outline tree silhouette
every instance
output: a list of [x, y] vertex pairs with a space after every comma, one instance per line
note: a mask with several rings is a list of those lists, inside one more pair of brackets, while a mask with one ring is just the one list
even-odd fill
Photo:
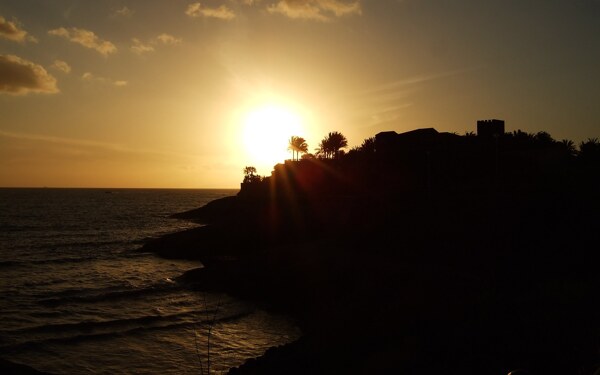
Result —
[[256, 168], [253, 166], [246, 166], [243, 170], [244, 175], [244, 179], [243, 182], [245, 183], [249, 183], [256, 182], [261, 180], [260, 176], [256, 174], [257, 172]]
[[544, 131], [540, 131], [534, 135], [534, 138], [537, 144], [542, 147], [547, 147], [552, 146], [555, 142], [555, 141], [549, 133]]
[[319, 147], [315, 149], [315, 155], [320, 158], [328, 158], [329, 154], [328, 144], [327, 146], [326, 141], [325, 139], [319, 143]]
[[317, 151], [317, 155], [321, 156], [325, 158], [338, 158], [341, 149], [346, 148], [348, 145], [347, 140], [345, 136], [339, 132], [335, 131], [336, 132], [329, 132], [327, 136], [322, 140]]
[[363, 152], [368, 154], [372, 154], [375, 153], [375, 137], [371, 137], [366, 139], [365, 139], [362, 143], [359, 149]]
[[[308, 146], [305, 139], [301, 137], [297, 136], [292, 136], [289, 141], [288, 147], [289, 148], [287, 149], [292, 151], [292, 160], [298, 160], [300, 159], [299, 155], [300, 153], [304, 154], [308, 152]], [[294, 151], [296, 154], [296, 158], [294, 158]]]
[[243, 171], [244, 175], [247, 177], [254, 177], [257, 171], [255, 167], [251, 166], [246, 166]]
[[589, 138], [588, 140], [580, 143], [579, 148], [579, 156], [578, 154], [579, 159], [585, 162], [590, 163], [596, 163], [600, 162], [600, 142], [598, 138]]
[[577, 150], [575, 144], [572, 140], [564, 139], [558, 143], [563, 152], [569, 157], [575, 157], [577, 154]]
[[337, 158], [339, 154], [341, 149], [346, 148], [348, 144], [346, 137], [342, 134], [338, 132], [329, 132], [327, 139], [328, 143], [334, 158]]

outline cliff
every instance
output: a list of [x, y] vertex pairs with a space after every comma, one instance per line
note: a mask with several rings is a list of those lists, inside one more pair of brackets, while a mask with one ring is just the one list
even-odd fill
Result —
[[[231, 374], [278, 373], [454, 373], [459, 374], [504, 373], [523, 367], [534, 373], [593, 373], [599, 361], [597, 347], [600, 330], [593, 296], [599, 293], [597, 235], [600, 231], [600, 200], [597, 195], [598, 178], [582, 178], [582, 169], [566, 167], [550, 158], [535, 159], [536, 152], [503, 151], [503, 165], [475, 171], [497, 152], [465, 139], [443, 136], [425, 159], [409, 157], [420, 153], [420, 146], [384, 157], [348, 155], [342, 160], [308, 160], [277, 165], [272, 175], [237, 195], [177, 216], [209, 224], [204, 227], [163, 237], [144, 246], [165, 256], [192, 257], [205, 262], [206, 268], [185, 274], [182, 278], [205, 289], [225, 291], [289, 313], [297, 317], [305, 335], [299, 342], [269, 351], [265, 356], [232, 370]], [[460, 168], [456, 161], [481, 156]], [[521, 181], [523, 171], [530, 174]], [[446, 153], [454, 159], [440, 157]]]

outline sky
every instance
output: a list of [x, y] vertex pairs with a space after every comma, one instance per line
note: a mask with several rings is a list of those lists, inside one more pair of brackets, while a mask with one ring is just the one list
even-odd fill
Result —
[[261, 175], [269, 175], [274, 163], [290, 157], [286, 141], [291, 135], [304, 136], [312, 152], [327, 132], [341, 131], [352, 147], [382, 131], [406, 131], [426, 127], [460, 134], [475, 130], [477, 119], [505, 119], [507, 130], [547, 131], [556, 139], [571, 139], [577, 143], [600, 135], [600, 0], [200, 0], [0, 0], [0, 187], [91, 187], [238, 188], [246, 165], [255, 165]]

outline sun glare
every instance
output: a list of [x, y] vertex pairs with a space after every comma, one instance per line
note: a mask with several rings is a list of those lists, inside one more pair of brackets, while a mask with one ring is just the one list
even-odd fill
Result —
[[245, 148], [249, 158], [248, 163], [254, 165], [259, 169], [268, 168], [291, 157], [287, 148], [290, 137], [294, 135], [303, 136], [303, 128], [300, 116], [287, 108], [273, 105], [258, 108], [253, 110], [248, 113], [244, 120], [243, 141]]

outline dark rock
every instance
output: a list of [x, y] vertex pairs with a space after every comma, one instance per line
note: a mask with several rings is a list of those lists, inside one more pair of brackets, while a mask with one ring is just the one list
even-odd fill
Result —
[[51, 375], [50, 373], [42, 372], [28, 366], [11, 362], [7, 360], [0, 358], [0, 373], [7, 375]]

